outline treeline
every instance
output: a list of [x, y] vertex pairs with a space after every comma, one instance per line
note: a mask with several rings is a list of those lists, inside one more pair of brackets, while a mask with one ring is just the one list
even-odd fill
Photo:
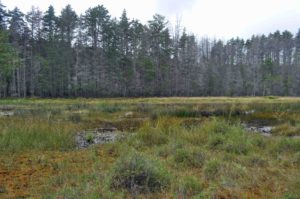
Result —
[[0, 97], [29, 97], [33, 96], [46, 97], [74, 97], [79, 96], [88, 97], [111, 96], [245, 96], [278, 95], [293, 96], [300, 95], [300, 30], [295, 37], [290, 31], [277, 31], [268, 35], [253, 36], [247, 40], [236, 38], [227, 41], [205, 38], [198, 39], [195, 35], [186, 32], [178, 23], [174, 28], [170, 28], [165, 18], [160, 15], [156, 15], [146, 24], [128, 18], [125, 10], [120, 18], [112, 18], [106, 8], [102, 6], [98, 6], [88, 9], [83, 15], [78, 16], [70, 5], [66, 6], [57, 17], [52, 6], [43, 14], [38, 8], [32, 7], [30, 12], [24, 14], [17, 8], [8, 11], [4, 6], [0, 4]]

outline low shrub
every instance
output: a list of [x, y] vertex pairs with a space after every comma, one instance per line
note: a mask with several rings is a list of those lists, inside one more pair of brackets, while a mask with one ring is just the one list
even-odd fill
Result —
[[112, 189], [124, 189], [128, 191], [133, 194], [155, 192], [159, 192], [168, 188], [170, 184], [171, 180], [171, 176], [169, 172], [156, 161], [157, 160], [150, 159], [140, 153], [136, 152], [131, 152], [126, 155], [119, 158], [115, 164], [112, 170], [109, 184]]
[[183, 164], [184, 166], [195, 167], [201, 167], [204, 165], [205, 159], [205, 153], [199, 150], [193, 149], [188, 150], [186, 149], [177, 149], [174, 155], [174, 162], [178, 164]]
[[85, 136], [86, 143], [87, 142], [91, 144], [94, 142], [94, 134], [92, 133], [87, 133]]

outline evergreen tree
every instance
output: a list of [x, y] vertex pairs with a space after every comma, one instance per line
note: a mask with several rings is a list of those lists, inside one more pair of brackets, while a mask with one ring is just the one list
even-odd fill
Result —
[[6, 28], [6, 24], [8, 13], [6, 12], [5, 7], [1, 2], [0, 0], [0, 30], [5, 30]]
[[83, 96], [87, 97], [110, 96], [193, 96], [209, 95], [218, 96], [225, 95], [230, 96], [253, 95], [300, 95], [300, 30], [295, 36], [289, 31], [276, 31], [268, 35], [255, 35], [246, 41], [239, 38], [233, 38], [226, 41], [206, 38], [198, 39], [195, 35], [182, 30], [179, 21], [172, 36], [165, 17], [156, 14], [147, 24], [143, 24], [136, 20], [129, 19], [125, 9], [120, 18], [111, 18], [107, 9], [101, 5], [89, 9], [79, 18], [70, 5], [66, 6], [57, 18], [52, 5], [44, 14], [33, 6], [26, 16], [17, 8], [7, 12], [4, 5], [0, 4], [0, 95], [22, 97], [31, 96], [50, 97]]
[[3, 97], [11, 96], [10, 88], [11, 84], [13, 71], [15, 70], [16, 66], [18, 66], [19, 62], [19, 58], [17, 54], [17, 50], [13, 48], [13, 47], [8, 41], [8, 36], [6, 32], [2, 31], [0, 31], [0, 90], [1, 88], [0, 96]]
[[51, 5], [50, 5], [43, 18], [43, 28], [44, 38], [49, 41], [52, 41], [54, 38], [55, 33], [57, 24], [57, 17], [55, 15], [55, 11], [53, 6]]

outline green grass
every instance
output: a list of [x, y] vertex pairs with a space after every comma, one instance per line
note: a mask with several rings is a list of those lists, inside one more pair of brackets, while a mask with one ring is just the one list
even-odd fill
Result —
[[199, 196], [201, 196], [202, 190], [203, 192], [203, 187], [200, 181], [196, 177], [192, 176], [186, 176], [181, 179], [178, 186], [178, 191], [177, 195], [178, 197], [187, 198], [194, 197], [198, 195]]
[[38, 118], [16, 118], [9, 118], [4, 120], [0, 121], [0, 127], [1, 131], [0, 136], [0, 151], [5, 152], [18, 152], [26, 150], [68, 150], [74, 148], [74, 143], [73, 130], [76, 129], [72, 124], [56, 123], [44, 119]]
[[222, 165], [220, 161], [215, 159], [208, 161], [205, 166], [204, 169], [204, 178], [207, 180], [215, 180], [218, 176], [222, 167]]
[[186, 148], [181, 148], [183, 149], [179, 149], [175, 150], [174, 157], [174, 164], [178, 164], [183, 166], [184, 167], [197, 167], [201, 168], [204, 164], [205, 163], [206, 155], [201, 149], [195, 148], [190, 149]]
[[[12, 110], [15, 115], [8, 117], [0, 117], [0, 198], [20, 198], [24, 197], [41, 198], [145, 198], [298, 198], [300, 188], [300, 139], [292, 137], [299, 135], [300, 109], [300, 98], [271, 97], [261, 98], [142, 98], [126, 99], [120, 98], [108, 99], [6, 99], [0, 100], [0, 111]], [[118, 141], [77, 151], [74, 141], [74, 135], [84, 130], [112, 126], [122, 131], [125, 137]], [[242, 123], [275, 126], [272, 137], [265, 137], [259, 134], [245, 132]], [[86, 134], [86, 140], [92, 140], [92, 134]], [[124, 116], [130, 111], [134, 115], [130, 117]], [[203, 113], [213, 113], [209, 117]], [[254, 110], [252, 114], [244, 114]]]

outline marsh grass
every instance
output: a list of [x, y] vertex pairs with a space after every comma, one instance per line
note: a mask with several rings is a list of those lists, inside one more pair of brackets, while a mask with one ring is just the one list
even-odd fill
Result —
[[67, 150], [73, 148], [74, 144], [74, 140], [72, 132], [76, 129], [72, 124], [66, 125], [55, 123], [50, 122], [47, 120], [39, 118], [33, 118], [29, 119], [25, 118], [11, 118], [4, 120], [0, 120], [0, 126], [1, 130], [0, 135], [0, 150], [4, 152], [15, 152], [27, 150]]
[[145, 123], [144, 124], [139, 130], [139, 132], [136, 137], [144, 146], [152, 147], [155, 146], [163, 145], [168, 143], [170, 138], [174, 137], [182, 128], [180, 128], [180, 123], [177, 119], [171, 118], [162, 117], [160, 118], [159, 118], [153, 122], [149, 121]]
[[177, 149], [174, 154], [174, 163], [178, 165], [180, 165], [184, 167], [196, 167], [200, 168], [204, 165], [206, 158], [206, 153], [202, 150], [198, 148], [185, 148], [181, 149]]
[[180, 198], [190, 198], [197, 195], [200, 196], [203, 190], [203, 185], [201, 184], [201, 180], [193, 176], [184, 176], [180, 181], [177, 190], [177, 196]]
[[[49, 198], [99, 198], [101, 193], [100, 193], [99, 189], [96, 185], [100, 182], [98, 182], [98, 177], [97, 173], [93, 173], [74, 175], [71, 174], [67, 172], [61, 175], [51, 178], [50, 182], [49, 183], [53, 185], [51, 186], [57, 186], [62, 188], [57, 192], [53, 194], [51, 194], [47, 193], [47, 190], [45, 190], [46, 194], [45, 195]], [[48, 196], [46, 195], [49, 194]]]
[[272, 133], [275, 135], [286, 136], [295, 136], [300, 135], [300, 126], [299, 124], [289, 123], [286, 123], [276, 126]]
[[292, 153], [299, 152], [300, 150], [300, 141], [297, 139], [281, 138], [283, 139], [279, 139], [273, 140], [273, 141], [269, 146], [270, 153]]
[[221, 172], [222, 164], [219, 160], [215, 159], [211, 159], [213, 160], [209, 160], [205, 165], [203, 173], [204, 171], [204, 178], [207, 180], [216, 180], [220, 172]]
[[[0, 168], [4, 170], [0, 174], [0, 185], [5, 183], [1, 179], [6, 179], [5, 193], [0, 193], [0, 198], [30, 197], [35, 198], [294, 198], [299, 195], [299, 179], [300, 141], [290, 137], [297, 134], [300, 117], [299, 98], [272, 98], [158, 98], [112, 99], [10, 99], [0, 100], [0, 107], [14, 111], [15, 115], [11, 117], [0, 117]], [[74, 134], [83, 130], [102, 127], [115, 127], [122, 131], [126, 138], [116, 142], [75, 151]], [[254, 121], [277, 125], [273, 137], [265, 137], [259, 134], [247, 133], [240, 122]], [[127, 118], [123, 116], [128, 112], [134, 112], [134, 117]], [[206, 111], [214, 114], [208, 117], [202, 115]], [[251, 111], [248, 115], [238, 114], [245, 111]], [[91, 141], [91, 135], [87, 135], [86, 139]], [[22, 186], [21, 192], [15, 187]]]
[[261, 156], [257, 155], [253, 154], [255, 155], [247, 156], [246, 156], [244, 161], [244, 165], [251, 167], [264, 167], [268, 166], [268, 160], [265, 158]]
[[151, 129], [153, 130], [144, 130], [138, 135], [138, 139], [146, 146], [150, 147], [162, 145], [167, 143], [168, 141], [168, 136], [159, 132], [160, 131], [155, 130]]

